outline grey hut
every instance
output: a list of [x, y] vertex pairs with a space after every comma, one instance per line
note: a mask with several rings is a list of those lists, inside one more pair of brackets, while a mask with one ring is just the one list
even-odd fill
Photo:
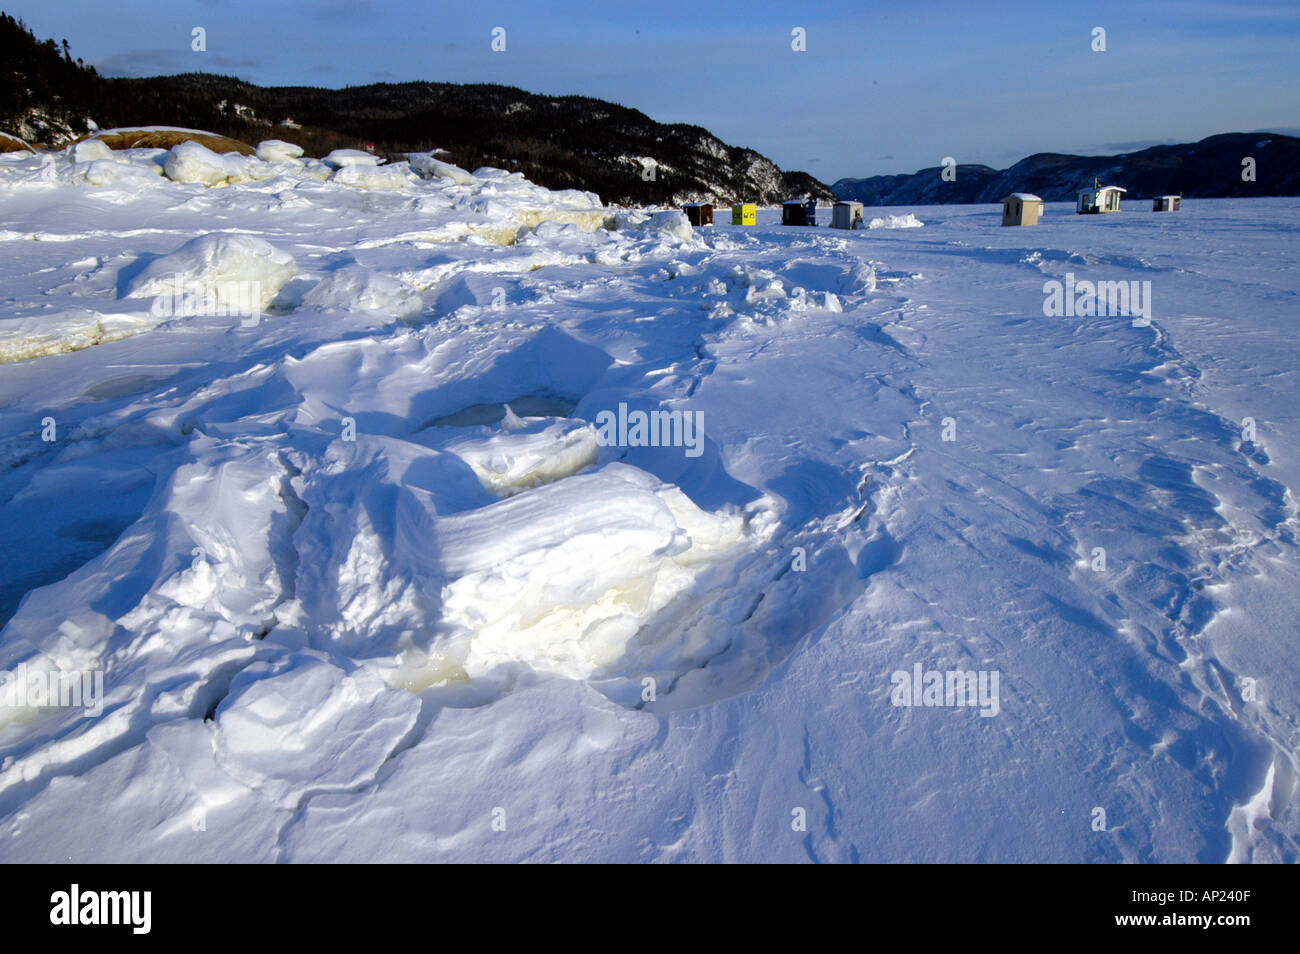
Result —
[[811, 226], [816, 225], [816, 201], [811, 199], [789, 199], [784, 202], [782, 208], [782, 225]]
[[1043, 209], [1043, 200], [1034, 194], [1024, 193], [1013, 193], [1002, 200], [1003, 209], [1002, 226], [1033, 226], [1037, 225]]
[[713, 205], [709, 203], [693, 203], [684, 204], [683, 209], [691, 225], [696, 227], [713, 224]]
[[1181, 196], [1177, 195], [1167, 195], [1155, 197], [1153, 201], [1153, 211], [1158, 212], [1167, 212], [1178, 211], [1180, 207]]
[[853, 229], [862, 228], [864, 223], [864, 210], [863, 203], [851, 201], [836, 201], [833, 206], [831, 227], [841, 229]]

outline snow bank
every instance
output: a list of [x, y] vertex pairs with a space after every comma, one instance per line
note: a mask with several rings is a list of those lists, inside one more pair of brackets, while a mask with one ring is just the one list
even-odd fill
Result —
[[101, 187], [134, 186], [156, 186], [164, 171], [154, 163], [136, 163], [120, 161], [113, 159], [97, 159], [86, 163], [77, 163], [74, 176], [90, 185]]
[[912, 212], [903, 214], [892, 214], [882, 217], [876, 217], [871, 219], [868, 224], [868, 229], [897, 229], [922, 227], [924, 223], [916, 218]]
[[215, 716], [214, 744], [218, 763], [229, 774], [286, 808], [296, 808], [302, 792], [332, 788], [347, 789], [368, 781], [415, 724], [420, 706], [415, 696], [389, 687], [377, 674], [362, 668], [347, 672], [313, 653], [294, 654], [278, 666], [254, 664], [237, 677]]
[[173, 295], [180, 289], [186, 294], [213, 300], [222, 307], [236, 308], [251, 301], [264, 311], [280, 290], [298, 272], [293, 257], [258, 237], [242, 234], [214, 233], [193, 239], [174, 251], [151, 262], [129, 282], [125, 296], [129, 298]]
[[302, 298], [300, 308], [324, 311], [332, 310], [382, 313], [400, 319], [412, 318], [423, 310], [423, 302], [414, 290], [399, 279], [361, 267], [333, 271], [310, 289]]

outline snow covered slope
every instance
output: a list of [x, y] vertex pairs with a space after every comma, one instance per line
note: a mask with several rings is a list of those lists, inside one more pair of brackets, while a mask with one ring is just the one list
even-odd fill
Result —
[[[1297, 200], [1188, 201], [1178, 214], [1080, 217], [1052, 204], [1038, 229], [1000, 229], [998, 208], [938, 207], [861, 232], [779, 227], [774, 209], [754, 228], [683, 229], [679, 213], [619, 213], [491, 171], [430, 177], [250, 158], [212, 187], [165, 178], [166, 153], [76, 163], [65, 157], [0, 158], [0, 499], [8, 541], [0, 554], [0, 668], [46, 686], [100, 673], [103, 708], [39, 705], [39, 695], [0, 708], [0, 860], [719, 860], [1200, 861], [1297, 860], [1296, 755], [1300, 734], [1296, 410]], [[1151, 319], [1045, 316], [1046, 288], [1069, 280], [1150, 282]], [[915, 671], [996, 674], [986, 705], [899, 705], [899, 677]], [[219, 290], [242, 280], [277, 286], [232, 312]]]

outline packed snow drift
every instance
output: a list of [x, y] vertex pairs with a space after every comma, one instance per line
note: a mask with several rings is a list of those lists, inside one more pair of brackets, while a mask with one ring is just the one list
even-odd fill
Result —
[[[3, 861], [534, 860], [1297, 861], [1296, 759], [1300, 693], [1295, 312], [1300, 201], [1188, 201], [1178, 215], [1079, 217], [1052, 203], [1038, 229], [1000, 229], [996, 207], [886, 211], [862, 231], [783, 227], [764, 209], [757, 226], [692, 229], [679, 211], [612, 210], [588, 193], [548, 191], [502, 169], [462, 170], [426, 154], [388, 165], [357, 151], [310, 160], [289, 142], [265, 141], [248, 157], [194, 144], [111, 151], [90, 140], [57, 154], [0, 155], [0, 498], [9, 544], [0, 551], [0, 851]], [[1049, 285], [1138, 282], [1149, 317], [1091, 309], [1048, 315]]]

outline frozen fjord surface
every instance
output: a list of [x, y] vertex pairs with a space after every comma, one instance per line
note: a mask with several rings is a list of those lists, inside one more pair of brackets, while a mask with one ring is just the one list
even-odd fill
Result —
[[[1295, 860], [1297, 711], [1295, 513], [1296, 201], [1190, 202], [1175, 216], [1076, 217], [1054, 204], [1037, 230], [999, 229], [997, 209], [924, 209], [924, 227], [846, 233], [778, 227], [771, 211], [751, 230], [600, 229], [501, 218], [521, 239], [498, 246], [447, 211], [479, 185], [413, 178], [404, 192], [313, 181], [126, 189], [49, 182], [5, 191], [5, 309], [28, 319], [146, 307], [119, 294], [149, 262], [211, 231], [247, 233], [285, 251], [301, 269], [276, 310], [250, 329], [228, 318], [179, 318], [97, 347], [0, 366], [4, 514], [27, 543], [6, 553], [3, 578], [28, 595], [0, 636], [2, 662], [105, 669], [108, 701], [98, 720], [59, 710], [19, 713], [0, 733], [0, 856], [9, 859], [344, 859]], [[1152, 280], [1155, 328], [1135, 329], [1126, 318], [1044, 319], [1042, 283], [1070, 271], [1080, 278]], [[618, 403], [704, 412], [706, 450], [593, 448], [589, 422]], [[914, 665], [1000, 671], [1001, 713], [890, 706], [890, 672]], [[556, 416], [481, 426], [457, 412], [522, 398]], [[641, 705], [642, 676], [657, 678], [658, 701]], [[38, 441], [43, 416], [59, 421], [57, 442]], [[1093, 546], [1107, 548], [1107, 572], [1088, 570]], [[1239, 421], [1257, 419], [1257, 441], [1242, 445]], [[1259, 679], [1258, 702], [1241, 701], [1245, 678]], [[1108, 832], [1090, 830], [1096, 806], [1107, 808]], [[807, 571], [789, 571], [795, 547], [806, 549]], [[791, 830], [791, 809], [807, 811], [807, 832]], [[941, 441], [943, 417], [956, 420], [957, 440]]]

